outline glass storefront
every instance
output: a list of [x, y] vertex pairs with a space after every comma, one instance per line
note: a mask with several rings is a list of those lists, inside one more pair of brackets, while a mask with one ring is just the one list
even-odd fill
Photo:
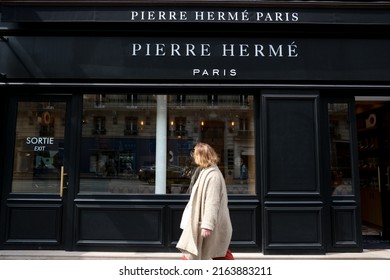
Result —
[[[255, 194], [254, 112], [252, 95], [153, 95], [131, 94], [86, 94], [83, 98], [83, 118], [80, 166], [80, 193], [123, 194], [152, 194], [157, 193], [186, 194], [194, 167], [190, 154], [193, 147], [197, 142], [205, 142], [214, 147], [220, 157], [220, 168], [225, 177], [229, 194]], [[167, 171], [161, 176], [161, 170]]]
[[[375, 223], [383, 228], [384, 235], [390, 235], [388, 208], [384, 202], [390, 200], [387, 124], [389, 120], [387, 104], [383, 109], [365, 111], [354, 117], [354, 96], [388, 96], [389, 82], [390, 40], [379, 32], [390, 20], [381, 3], [370, 5], [370, 10], [363, 7], [343, 7], [331, 4], [318, 8], [310, 4], [292, 8], [282, 5], [267, 8], [260, 2], [249, 7], [240, 5], [174, 6], [167, 3], [156, 6], [128, 5], [82, 5], [18, 5], [6, 0], [1, 10], [2, 38], [0, 47], [4, 126], [7, 130], [2, 139], [4, 163], [2, 169], [0, 220], [0, 249], [21, 248], [81, 250], [172, 250], [180, 235], [180, 219], [188, 198], [188, 190], [195, 167], [190, 154], [196, 143], [205, 142], [214, 147], [220, 158], [219, 167], [226, 181], [234, 233], [232, 245], [237, 248], [262, 250], [264, 254], [321, 253], [340, 251], [362, 251], [361, 221]], [[184, 26], [192, 29], [176, 33]], [[263, 10], [267, 12], [267, 21], [262, 15]], [[315, 35], [310, 29], [318, 27]], [[142, 17], [147, 14], [161, 17]]]
[[65, 119], [66, 104], [62, 102], [18, 102], [16, 130], [14, 161], [12, 188], [12, 193], [60, 193], [60, 182], [61, 168], [63, 164], [64, 135], [65, 127], [64, 123]]
[[[219, 167], [225, 177], [228, 193], [235, 196], [232, 202], [232, 217], [236, 230], [235, 241], [256, 244], [258, 236], [253, 229], [259, 203], [255, 170], [265, 173], [264, 188], [267, 192], [264, 224], [269, 230], [264, 240], [273, 246], [270, 236], [278, 236], [277, 242], [291, 238], [292, 242], [302, 242], [300, 231], [280, 230], [291, 220], [301, 223], [312, 232], [309, 241], [319, 248], [323, 242], [320, 235], [309, 229], [321, 225], [320, 207], [308, 207], [304, 202], [298, 211], [295, 203], [301, 203], [303, 197], [309, 195], [316, 196], [320, 202], [321, 182], [317, 180], [317, 165], [320, 167], [316, 144], [324, 143], [316, 138], [317, 95], [303, 95], [291, 96], [267, 93], [261, 101], [261, 112], [255, 112], [255, 104], [260, 100], [251, 95], [213, 94], [185, 94], [181, 95], [145, 94], [107, 94], [90, 94], [49, 97], [43, 95], [33, 98], [19, 97], [9, 106], [16, 109], [15, 140], [11, 134], [10, 140], [15, 149], [8, 156], [13, 157], [10, 199], [18, 204], [8, 204], [11, 222], [15, 231], [9, 234], [9, 240], [16, 240], [22, 235], [25, 241], [48, 234], [34, 227], [30, 220], [43, 221], [42, 214], [46, 215], [43, 222], [52, 229], [51, 242], [60, 242], [60, 228], [73, 227], [79, 236], [80, 243], [95, 240], [108, 244], [123, 232], [129, 232], [131, 243], [144, 240], [144, 230], [135, 233], [131, 225], [111, 226], [112, 221], [130, 220], [137, 224], [152, 212], [155, 230], [153, 238], [147, 241], [160, 242], [161, 212], [164, 207], [170, 208], [166, 215], [173, 221], [169, 226], [172, 234], [171, 240], [177, 240], [176, 232], [195, 167], [192, 161], [191, 152], [196, 143], [203, 142], [210, 144], [217, 152], [220, 158]], [[351, 128], [351, 102], [327, 102], [327, 140], [330, 146], [324, 159], [324, 174], [333, 178], [326, 181], [329, 192], [324, 192], [332, 201], [332, 237], [337, 246], [343, 246], [345, 239], [359, 250], [355, 232], [355, 224], [345, 225], [346, 216], [354, 206], [351, 201], [356, 194], [353, 167], [353, 140]], [[256, 166], [255, 153], [261, 143], [265, 159], [270, 160], [262, 166]], [[255, 143], [256, 121], [260, 121], [267, 140]], [[293, 192], [295, 200], [291, 200], [292, 207], [280, 206], [280, 198], [284, 199]], [[106, 215], [112, 215], [104, 227], [113, 230], [109, 233], [97, 230], [104, 223]], [[144, 198], [153, 196], [162, 206], [161, 210]], [[362, 143], [375, 143], [371, 138], [363, 138]], [[370, 167], [376, 167], [375, 162], [367, 161]], [[91, 205], [90, 196], [94, 196], [95, 205]], [[70, 224], [68, 217], [78, 217]], [[299, 148], [295, 143], [307, 143]], [[65, 208], [73, 210], [68, 212], [60, 212]], [[285, 235], [277, 235], [281, 232], [290, 232]], [[280, 146], [285, 149], [280, 154]], [[349, 234], [343, 235], [346, 228]], [[348, 200], [342, 199], [347, 194]], [[98, 221], [91, 225], [90, 221]], [[260, 115], [259, 120], [254, 117]]]

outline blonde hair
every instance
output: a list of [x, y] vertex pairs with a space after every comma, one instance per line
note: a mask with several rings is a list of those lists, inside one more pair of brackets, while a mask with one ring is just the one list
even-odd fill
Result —
[[216, 165], [219, 161], [219, 158], [217, 154], [213, 148], [209, 145], [205, 143], [199, 143], [195, 145], [194, 150], [194, 155], [193, 153], [194, 160], [196, 164], [203, 168], [206, 168], [212, 165]]

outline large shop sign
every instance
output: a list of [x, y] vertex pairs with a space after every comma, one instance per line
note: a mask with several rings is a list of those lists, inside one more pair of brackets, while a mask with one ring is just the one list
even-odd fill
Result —
[[129, 11], [129, 20], [133, 22], [145, 22], [143, 21], [152, 22], [167, 22], [165, 21], [174, 22], [235, 22], [242, 23], [249, 22], [253, 23], [260, 22], [299, 22], [299, 12], [295, 11], [282, 10], [256, 9], [240, 9], [231, 10], [222, 8], [217, 10], [203, 9], [190, 10], [180, 9], [162, 10], [164, 9], [141, 9]]
[[[292, 59], [298, 57], [298, 47], [295, 42], [288, 43], [278, 42], [267, 42], [265, 40], [263, 44], [261, 40], [254, 42], [236, 42], [213, 44], [212, 42], [206, 43], [185, 43], [170, 41], [172, 42], [144, 42], [141, 41], [129, 44], [129, 51], [130, 59], [134, 60], [142, 58], [146, 59], [171, 58], [185, 58], [182, 60], [197, 58], [202, 58], [205, 62], [204, 66], [200, 63], [192, 63], [193, 67], [186, 71], [189, 78], [235, 77], [240, 74], [239, 69], [240, 63], [237, 61], [242, 58], [250, 58], [259, 60], [276, 59]], [[235, 59], [237, 62], [230, 65], [219, 67], [223, 62], [220, 64], [217, 63], [218, 59], [229, 61]], [[205, 59], [215, 58], [215, 64], [211, 63]]]
[[5, 74], [7, 81], [26, 79], [52, 80], [79, 79], [152, 80], [212, 80], [219, 79], [253, 81], [327, 81], [390, 81], [390, 40], [374, 39], [290, 38], [174, 37], [93, 37], [63, 36], [59, 37], [37, 36], [9, 36], [7, 41], [0, 44], [0, 72]]
[[300, 7], [286, 8], [246, 7], [228, 7], [221, 5], [221, 7], [191, 7], [187, 6], [179, 7], [165, 7], [161, 6], [151, 7], [109, 7], [99, 6], [91, 7], [79, 5], [75, 7], [68, 5], [64, 6], [58, 5], [42, 6], [36, 5], [19, 7], [19, 5], [7, 5], [2, 8], [2, 21], [7, 22], [72, 22], [76, 21], [85, 22], [151, 22], [161, 23], [165, 22], [176, 23], [190, 22], [191, 23], [256, 23], [254, 24], [283, 23], [287, 24], [296, 23], [335, 23], [352, 24], [356, 23], [363, 24], [390, 24], [390, 18], [386, 12], [382, 9], [368, 8], [320, 8], [298, 8]]
[[[213, 80], [217, 79], [260, 82], [265, 81], [369, 81], [390, 81], [390, 39], [358, 39], [294, 37], [290, 38], [222, 37], [195, 37], [190, 34], [186, 37], [155, 37], [73, 36], [16, 36], [2, 37], [0, 44], [0, 70], [2, 79], [0, 82], [25, 79], [48, 80], [78, 79], [83, 80], [93, 79], [100, 80]], [[316, 23], [365, 24], [390, 24], [389, 14], [378, 9], [327, 9], [302, 8], [226, 7], [120, 7], [54, 6], [3, 6], [1, 13], [1, 22], [120, 22], [177, 23], [178, 29], [183, 22], [199, 23], [200, 28], [206, 23], [226, 23], [225, 29], [232, 23], [247, 24], [269, 23], [288, 24]], [[152, 31], [154, 25], [150, 23], [149, 27]]]

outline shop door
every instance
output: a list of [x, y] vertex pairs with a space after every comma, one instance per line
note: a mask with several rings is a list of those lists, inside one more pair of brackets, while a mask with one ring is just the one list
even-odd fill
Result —
[[390, 106], [388, 97], [377, 97], [370, 100], [359, 101], [359, 96], [356, 104], [357, 112], [358, 149], [359, 157], [359, 170], [361, 201], [361, 213], [363, 228], [363, 240], [369, 241], [372, 239], [379, 242], [383, 236], [387, 241], [390, 237], [390, 216], [389, 212], [390, 208], [390, 130]]
[[4, 186], [2, 191], [1, 214], [1, 249], [66, 249], [71, 242], [70, 238], [72, 229], [71, 206], [68, 202], [73, 201], [69, 194], [73, 187], [69, 182], [68, 172], [71, 161], [69, 150], [70, 145], [69, 128], [69, 111], [70, 99], [66, 97], [57, 98], [49, 97], [42, 97], [32, 98], [30, 96], [28, 100], [17, 98], [11, 100], [9, 106], [10, 110], [9, 135], [7, 142], [6, 161], [11, 163], [5, 166]]

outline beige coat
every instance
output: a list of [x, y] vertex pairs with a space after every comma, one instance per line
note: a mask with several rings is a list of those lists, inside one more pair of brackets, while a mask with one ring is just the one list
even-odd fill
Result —
[[[185, 227], [178, 242], [177, 247], [188, 259], [194, 259], [205, 260], [217, 257], [224, 257], [230, 244], [232, 233], [232, 229], [228, 206], [227, 192], [225, 182], [222, 174], [217, 166], [212, 166], [203, 170], [193, 188], [193, 196], [191, 214], [190, 220]], [[202, 228], [212, 230], [212, 234], [208, 238], [203, 238], [200, 233]]]

